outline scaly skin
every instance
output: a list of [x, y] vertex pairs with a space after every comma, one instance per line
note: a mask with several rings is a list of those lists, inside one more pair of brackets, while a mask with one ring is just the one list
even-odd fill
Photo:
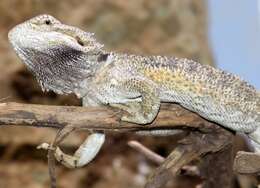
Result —
[[[199, 114], [205, 118], [235, 131], [248, 134], [256, 150], [260, 150], [260, 104], [259, 95], [253, 87], [244, 81], [229, 73], [185, 59], [180, 59], [172, 57], [129, 55], [103, 51], [103, 46], [96, 41], [93, 35], [74, 27], [65, 25], [49, 15], [42, 15], [31, 19], [17, 26], [9, 32], [9, 39], [18, 55], [35, 75], [44, 90], [51, 90], [61, 94], [74, 93], [83, 100], [84, 106], [96, 106], [106, 104], [128, 111], [130, 115], [122, 117], [121, 120], [141, 124], [147, 124], [152, 122], [158, 113], [161, 102], [171, 102], [178, 103], [184, 107]], [[99, 148], [90, 156], [84, 156], [84, 150], [77, 151], [77, 156], [61, 157], [66, 155], [57, 149], [55, 155], [64, 165], [72, 167], [79, 167], [74, 163], [84, 165], [95, 157], [103, 142], [84, 142], [82, 148]], [[80, 155], [85, 157], [84, 162], [80, 161]], [[45, 144], [44, 148], [48, 148]]]

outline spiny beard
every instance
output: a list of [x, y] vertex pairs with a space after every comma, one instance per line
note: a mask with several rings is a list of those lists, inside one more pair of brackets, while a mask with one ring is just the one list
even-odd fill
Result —
[[69, 49], [63, 49], [57, 48], [52, 50], [42, 51], [38, 51], [30, 49], [26, 50], [23, 50], [23, 53], [26, 57], [24, 62], [33, 73], [35, 75], [43, 90], [51, 90], [59, 94], [66, 94], [71, 93], [75, 91], [75, 89], [81, 89], [81, 82], [86, 79], [92, 77], [94, 73], [93, 67], [95, 66], [82, 52]]

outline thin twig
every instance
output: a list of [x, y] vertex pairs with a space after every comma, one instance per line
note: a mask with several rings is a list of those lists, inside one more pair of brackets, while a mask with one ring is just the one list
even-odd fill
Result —
[[[145, 146], [140, 143], [140, 142], [132, 140], [133, 141], [129, 141], [128, 144], [129, 146], [141, 153], [145, 156], [150, 160], [159, 165], [160, 165], [164, 162], [166, 158], [165, 158], [158, 154], [154, 152]], [[188, 165], [184, 165], [181, 170], [185, 172], [181, 174], [183, 174], [191, 176], [200, 176], [200, 173], [198, 167], [193, 165], [194, 166]]]
[[2, 102], [6, 100], [11, 98], [11, 96], [7, 96], [7, 97], [2, 98], [1, 97], [0, 102]]
[[128, 145], [144, 155], [149, 159], [159, 165], [165, 160], [165, 158], [152, 151], [137, 141], [130, 141], [129, 140]]

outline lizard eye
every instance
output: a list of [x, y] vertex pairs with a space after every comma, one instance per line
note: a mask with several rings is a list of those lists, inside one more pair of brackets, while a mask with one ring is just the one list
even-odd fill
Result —
[[52, 24], [51, 23], [51, 21], [49, 20], [45, 20], [45, 24], [48, 25]]

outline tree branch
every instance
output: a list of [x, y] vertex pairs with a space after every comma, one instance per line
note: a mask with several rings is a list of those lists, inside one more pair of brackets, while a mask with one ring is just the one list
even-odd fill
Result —
[[238, 172], [238, 173], [245, 174], [255, 174], [260, 172], [260, 155], [259, 153], [255, 153], [249, 152], [239, 151], [237, 154], [235, 159], [234, 160], [234, 170]]
[[160, 113], [154, 122], [148, 126], [144, 126], [120, 121], [120, 118], [123, 112], [109, 107], [90, 107], [92, 108], [69, 106], [58, 106], [38, 105], [15, 103], [0, 103], [0, 125], [32, 126], [35, 127], [46, 127], [61, 128], [67, 125], [75, 125], [86, 129], [97, 130], [109, 130], [130, 131], [158, 129], [185, 129], [189, 128], [193, 129], [197, 129], [203, 132], [211, 131], [215, 129], [219, 126], [202, 118], [198, 115], [187, 110], [175, 104], [166, 104], [162, 105]]
[[[143, 130], [182, 129], [190, 132], [181, 142], [149, 179], [146, 185], [147, 188], [156, 188], [164, 186], [169, 179], [171, 179], [172, 175], [176, 176], [184, 165], [186, 165], [191, 161], [208, 153], [216, 153], [213, 155], [217, 156], [219, 152], [228, 146], [232, 145], [233, 133], [214, 123], [206, 120], [198, 115], [183, 108], [175, 104], [162, 104], [160, 112], [154, 122], [148, 126], [128, 123], [119, 121], [123, 112], [119, 110], [108, 107], [89, 107], [57, 106], [37, 105], [13, 103], [0, 103], [0, 125], [13, 125], [22, 126], [45, 127], [61, 128], [68, 125], [76, 126], [79, 129], [115, 131], [124, 131], [133, 132]], [[229, 171], [224, 175], [220, 168], [227, 163], [232, 163], [232, 159], [224, 161], [219, 160], [215, 166], [219, 168], [214, 169], [216, 173], [221, 172], [224, 178], [214, 184], [225, 188], [229, 187], [232, 175], [230, 171]], [[203, 188], [208, 188], [208, 184], [204, 184]], [[210, 177], [205, 177], [206, 179], [210, 179]], [[210, 176], [210, 174], [206, 174], [206, 176]], [[231, 155], [229, 152], [227, 155]]]
[[[202, 171], [203, 178], [207, 180], [203, 183], [202, 188], [230, 188], [232, 181], [232, 168], [229, 166], [232, 166], [232, 156], [228, 151], [225, 155], [230, 156], [225, 158], [227, 160], [222, 160], [222, 155], [221, 151], [226, 148], [232, 146], [233, 137], [232, 133], [220, 128], [215, 130], [217, 131], [215, 132], [204, 134], [200, 132], [191, 132], [189, 135], [179, 142], [179, 144], [171, 153], [162, 164], [154, 172], [149, 178], [145, 188], [156, 188], [165, 187], [165, 184], [174, 176], [179, 175], [180, 171], [183, 166], [188, 164], [192, 161], [206, 154], [217, 157], [219, 159], [214, 161], [214, 165], [207, 163], [207, 166], [203, 173]], [[214, 177], [212, 174], [206, 173], [206, 171], [213, 170], [214, 167], [214, 175], [219, 175]], [[228, 166], [230, 169], [226, 171], [223, 171], [223, 167], [226, 170]], [[221, 172], [221, 177], [216, 179], [216, 177], [220, 176], [219, 172]]]

